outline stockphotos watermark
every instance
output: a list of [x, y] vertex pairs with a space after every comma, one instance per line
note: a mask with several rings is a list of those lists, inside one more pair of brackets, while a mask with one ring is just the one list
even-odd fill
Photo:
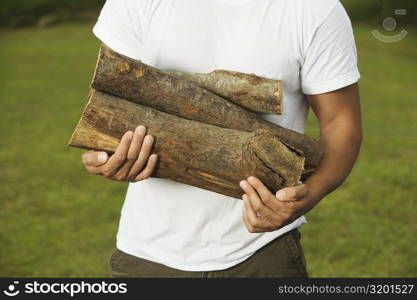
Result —
[[[399, 30], [399, 32], [395, 34], [390, 34], [392, 33], [398, 28], [397, 19], [393, 17], [386, 17], [382, 22], [382, 26], [386, 33], [391, 33], [389, 34], [382, 33], [377, 29], [372, 30], [372, 35], [377, 39], [383, 42], [388, 43], [394, 43], [398, 42], [402, 40], [408, 35], [408, 31], [404, 29]], [[405, 9], [396, 9], [394, 12], [396, 16], [403, 16], [407, 15], [407, 10]]]
[[31, 282], [27, 282], [23, 284], [19, 284], [19, 281], [15, 281], [9, 285], [3, 292], [6, 295], [10, 297], [14, 297], [20, 294], [53, 294], [68, 295], [72, 297], [79, 294], [127, 294], [127, 283], [108, 283], [104, 281], [93, 283], [83, 281], [79, 282], [66, 283], [62, 282], [55, 282], [51, 283], [47, 282], [40, 282], [36, 281]]

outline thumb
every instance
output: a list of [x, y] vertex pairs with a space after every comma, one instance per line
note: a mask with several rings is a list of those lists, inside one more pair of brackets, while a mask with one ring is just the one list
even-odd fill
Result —
[[281, 201], [294, 201], [299, 200], [304, 197], [307, 192], [307, 187], [304, 183], [299, 185], [284, 188], [276, 192], [276, 198]]
[[108, 156], [106, 152], [92, 151], [87, 151], [83, 153], [82, 157], [82, 161], [84, 165], [89, 166], [93, 166], [97, 167], [107, 162]]

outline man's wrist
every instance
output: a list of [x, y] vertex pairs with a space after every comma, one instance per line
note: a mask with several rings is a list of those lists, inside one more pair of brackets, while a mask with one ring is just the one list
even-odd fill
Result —
[[317, 175], [313, 174], [312, 176], [307, 179], [304, 183], [307, 185], [309, 192], [310, 197], [312, 201], [315, 204], [319, 202], [322, 199], [329, 193], [330, 193], [331, 189], [326, 181], [317, 174]]

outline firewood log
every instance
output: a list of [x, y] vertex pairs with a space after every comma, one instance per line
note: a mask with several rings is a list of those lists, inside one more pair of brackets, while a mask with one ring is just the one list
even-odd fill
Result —
[[193, 82], [160, 70], [145, 64], [140, 61], [130, 59], [117, 53], [102, 45], [98, 60], [92, 84], [92, 88], [132, 101], [187, 119], [231, 129], [253, 132], [258, 129], [265, 129], [278, 138], [289, 147], [302, 153], [306, 160], [305, 173], [305, 178], [313, 171], [320, 161], [321, 155], [320, 145], [315, 139], [272, 123], [216, 94], [202, 88]]
[[302, 173], [304, 166], [304, 157], [299, 153], [288, 147], [275, 136], [266, 130], [261, 129], [251, 132], [229, 129], [186, 119], [98, 91], [92, 90], [87, 104], [80, 120], [69, 142], [70, 146], [114, 152], [123, 134], [129, 130], [133, 130], [139, 125], [147, 126], [147, 134], [153, 135], [155, 139], [153, 152], [158, 154], [159, 158], [158, 164], [152, 176], [169, 179], [191, 185], [236, 198], [241, 198], [242, 191], [238, 184], [243, 179], [251, 175], [256, 176], [273, 192], [283, 187], [296, 184]]
[[170, 72], [166, 71], [164, 73], [185, 79], [194, 83], [206, 90], [210, 91], [230, 101], [254, 112], [282, 114], [282, 82], [278, 80], [269, 79], [258, 76], [254, 74], [249, 74], [225, 70], [215, 70], [209, 73]]

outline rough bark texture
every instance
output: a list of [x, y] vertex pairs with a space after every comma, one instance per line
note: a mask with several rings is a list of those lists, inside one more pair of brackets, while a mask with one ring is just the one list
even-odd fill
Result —
[[102, 150], [113, 152], [116, 148], [123, 134], [141, 124], [146, 126], [149, 134], [155, 137], [154, 152], [160, 156], [159, 163], [152, 176], [170, 179], [240, 199], [242, 191], [238, 185], [239, 181], [251, 175], [256, 176], [264, 182], [268, 188], [275, 191], [283, 187], [295, 184], [301, 176], [304, 165], [304, 157], [281, 142], [277, 137], [262, 129], [255, 132], [248, 132], [223, 128], [182, 118], [156, 110], [147, 106], [141, 105], [98, 91], [93, 90], [90, 94], [86, 107], [70, 141], [70, 145], [82, 148]]
[[166, 72], [167, 74], [179, 77], [193, 82], [204, 89], [212, 92], [237, 104], [254, 112], [282, 114], [282, 85], [281, 81], [264, 78], [253, 74], [248, 74], [224, 70], [215, 70], [209, 73]]
[[319, 164], [321, 156], [319, 143], [312, 138], [269, 122], [249, 111], [215, 94], [200, 87], [192, 82], [179, 77], [171, 75], [138, 61], [127, 58], [113, 51], [106, 47], [102, 47], [99, 57], [94, 78], [92, 83], [92, 87], [119, 97], [127, 99], [183, 118], [227, 128], [251, 132], [261, 128], [266, 129], [295, 150], [303, 154], [306, 158], [305, 177]]

